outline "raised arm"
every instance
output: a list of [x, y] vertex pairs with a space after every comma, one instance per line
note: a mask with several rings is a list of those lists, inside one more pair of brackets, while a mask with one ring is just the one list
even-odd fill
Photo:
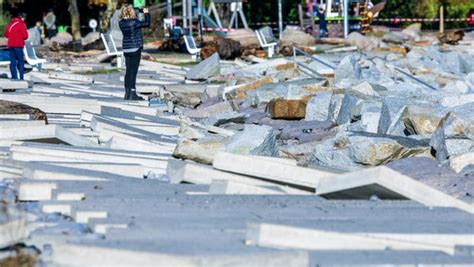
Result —
[[148, 10], [148, 8], [144, 8], [144, 13], [145, 17], [144, 21], [141, 21], [140, 23], [140, 27], [144, 28], [149, 27], [150, 27], [151, 23], [151, 16]]

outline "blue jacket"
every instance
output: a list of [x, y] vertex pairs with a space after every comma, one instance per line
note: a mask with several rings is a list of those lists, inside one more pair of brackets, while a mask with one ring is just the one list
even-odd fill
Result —
[[123, 50], [128, 49], [143, 48], [143, 37], [142, 28], [149, 27], [151, 23], [151, 18], [149, 13], [147, 13], [143, 22], [137, 19], [131, 19], [125, 20], [123, 19], [119, 21], [119, 26], [122, 32], [123, 36]]

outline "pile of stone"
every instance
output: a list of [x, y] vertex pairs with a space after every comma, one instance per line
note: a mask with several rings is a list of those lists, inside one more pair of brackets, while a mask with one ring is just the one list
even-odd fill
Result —
[[389, 51], [339, 52], [255, 61], [224, 61], [216, 53], [189, 69], [143, 60], [136, 90], [151, 101], [123, 101], [123, 72], [89, 75], [76, 73], [105, 65], [56, 66], [56, 71], [28, 74], [28, 89], [0, 93], [0, 104], [16, 109], [0, 108], [0, 202], [5, 208], [0, 209], [0, 247], [5, 251], [0, 260], [12, 255], [14, 246], [21, 243], [41, 251], [39, 262], [53, 266], [132, 266], [157, 265], [190, 266], [290, 266], [390, 264], [396, 265], [443, 264], [472, 264], [474, 197], [474, 65], [474, 41], [455, 47], [412, 47], [406, 55]]

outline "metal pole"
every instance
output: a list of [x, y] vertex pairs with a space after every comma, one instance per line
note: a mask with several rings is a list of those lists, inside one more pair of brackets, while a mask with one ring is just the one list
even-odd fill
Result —
[[279, 38], [281, 39], [283, 31], [283, 19], [282, 4], [282, 0], [278, 0], [278, 4], [279, 20]]
[[202, 43], [203, 37], [203, 0], [198, 0], [198, 10], [199, 28], [199, 33]]
[[167, 0], [167, 11], [168, 17], [172, 17], [172, 11], [173, 7], [172, 4], [172, 0]]
[[189, 25], [189, 32], [192, 37], [193, 31], [193, 11], [192, 0], [188, 0], [188, 9]]
[[441, 3], [440, 8], [440, 33], [444, 33], [444, 7], [443, 3]]
[[347, 37], [349, 33], [349, 11], [348, 13], [349, 5], [348, 0], [344, 0], [344, 38], [348, 38]]
[[187, 22], [188, 24], [187, 17], [187, 6], [186, 8], [187, 4], [187, 0], [183, 0], [182, 3], [182, 12], [183, 10], [182, 14], [183, 24], [183, 28], [187, 28]]

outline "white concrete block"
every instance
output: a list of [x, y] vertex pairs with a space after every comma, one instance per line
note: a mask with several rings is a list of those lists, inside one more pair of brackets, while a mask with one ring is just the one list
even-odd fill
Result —
[[[319, 195], [333, 194], [342, 191], [361, 188], [372, 185], [378, 185], [404, 197], [418, 202], [424, 205], [432, 207], [452, 207], [461, 209], [470, 213], [474, 213], [474, 206], [453, 197], [426, 185], [387, 167], [383, 166], [374, 168], [326, 177], [319, 179], [317, 186], [316, 194]], [[373, 192], [369, 192], [369, 194], [378, 195], [377, 189]]]
[[323, 250], [347, 251], [354, 250], [385, 251], [383, 250], [419, 251], [439, 251], [454, 255], [455, 245], [463, 245], [472, 246], [474, 243], [474, 235], [470, 234], [415, 234], [411, 233], [407, 234], [391, 233], [364, 233], [350, 232], [346, 233], [309, 229], [278, 225], [268, 224], [249, 224], [247, 228], [246, 245], [256, 245], [264, 247], [283, 249]]
[[220, 170], [236, 173], [286, 184], [302, 186], [311, 189], [315, 189], [320, 179], [326, 177], [334, 175], [334, 173], [296, 166], [293, 164], [284, 164], [282, 160], [278, 159], [240, 155], [223, 152], [219, 152], [214, 158], [213, 167]]
[[92, 76], [88, 76], [76, 74], [63, 73], [57, 72], [50, 72], [48, 77], [51, 79], [56, 79], [70, 81], [74, 81], [86, 83], [94, 83], [94, 80]]

